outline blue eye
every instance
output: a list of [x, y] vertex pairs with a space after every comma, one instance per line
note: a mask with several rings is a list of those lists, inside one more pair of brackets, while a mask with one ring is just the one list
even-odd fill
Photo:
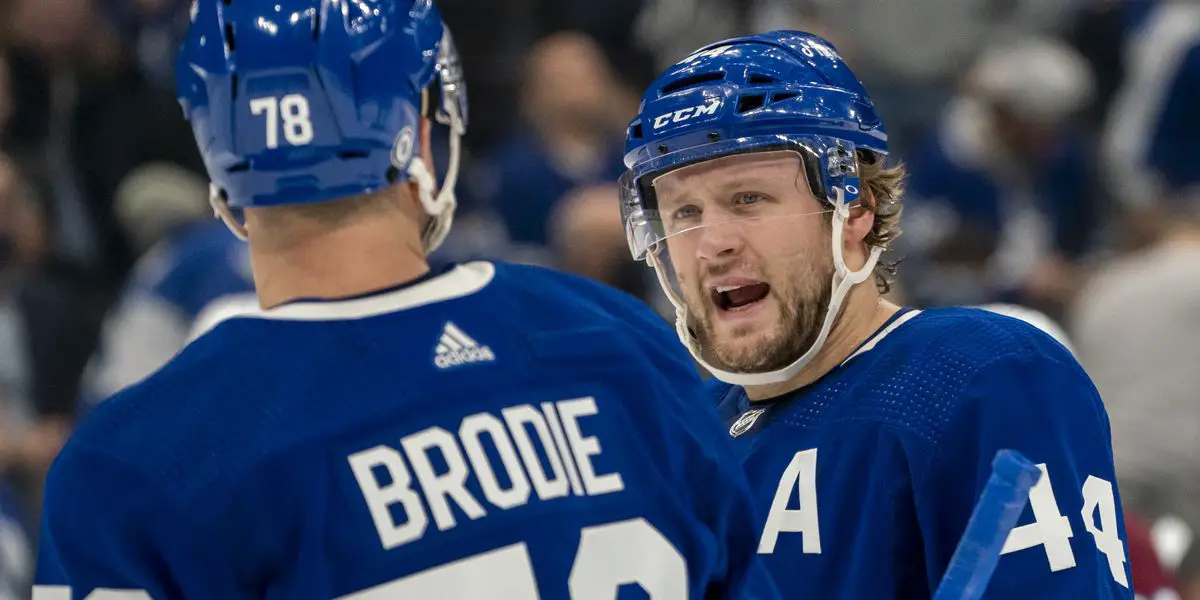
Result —
[[735, 196], [732, 204], [742, 206], [756, 204], [765, 199], [762, 194], [751, 192], [744, 193], [740, 193]]
[[698, 217], [700, 213], [699, 208], [693, 205], [687, 205], [675, 210], [672, 214], [672, 220], [681, 220]]

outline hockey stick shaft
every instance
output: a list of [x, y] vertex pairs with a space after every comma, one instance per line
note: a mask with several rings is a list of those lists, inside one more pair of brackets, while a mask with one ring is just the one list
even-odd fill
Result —
[[993, 470], [939, 586], [933, 597], [934, 600], [980, 600], [996, 567], [1005, 541], [1027, 504], [1030, 491], [1041, 476], [1040, 469], [1019, 453], [1011, 450], [1000, 450], [993, 461]]

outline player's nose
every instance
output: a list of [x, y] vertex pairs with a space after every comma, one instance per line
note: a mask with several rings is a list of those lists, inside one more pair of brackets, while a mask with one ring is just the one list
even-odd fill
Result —
[[702, 260], [713, 260], [738, 254], [744, 246], [744, 240], [740, 228], [731, 222], [707, 224], [698, 230], [697, 257]]

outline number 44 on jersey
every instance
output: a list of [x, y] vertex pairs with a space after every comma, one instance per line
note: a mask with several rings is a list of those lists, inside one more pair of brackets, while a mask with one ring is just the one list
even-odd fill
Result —
[[[817, 449], [810, 449], [796, 453], [784, 471], [776, 490], [758, 547], [759, 554], [773, 554], [781, 533], [800, 533], [803, 537], [802, 551], [807, 554], [821, 554], [821, 543], [816, 485]], [[1044, 474], [1031, 490], [1029, 503], [1034, 517], [1034, 522], [1014, 528], [1004, 544], [1002, 555], [1042, 546], [1048, 560], [1050, 569], [1055, 572], [1075, 568], [1077, 562], [1069, 541], [1074, 535], [1069, 519], [1062, 514], [1054, 493], [1051, 474], [1044, 463], [1037, 465]], [[1079, 513], [1086, 530], [1092, 537], [1098, 550], [1105, 555], [1113, 579], [1123, 587], [1129, 587], [1125, 566], [1126, 558], [1124, 546], [1119, 537], [1114, 487], [1110, 481], [1094, 476], [1088, 476], [1081, 489], [1083, 502]], [[799, 508], [788, 508], [789, 500], [798, 496]]]

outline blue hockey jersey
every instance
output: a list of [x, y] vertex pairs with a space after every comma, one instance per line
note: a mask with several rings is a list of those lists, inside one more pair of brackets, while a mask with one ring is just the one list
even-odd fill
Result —
[[236, 238], [219, 219], [208, 219], [181, 229], [159, 243], [138, 261], [118, 300], [106, 318], [99, 346], [85, 373], [79, 405], [83, 412], [161, 367], [186, 343], [190, 330], [206, 309], [221, 298], [252, 292], [253, 287], [248, 246]]
[[784, 597], [875, 600], [929, 598], [942, 577], [991, 470], [991, 461], [998, 449], [1016, 449], [1044, 469], [1020, 522], [1008, 538], [985, 599], [998, 600], [1132, 598], [1121, 507], [1115, 484], [1109, 427], [1105, 410], [1089, 378], [1067, 350], [1046, 334], [1019, 320], [973, 309], [902, 310], [847, 361], [810, 386], [780, 398], [750, 404], [743, 389], [714, 382], [713, 391], [743, 459], [762, 524], [758, 550]]
[[131, 590], [103, 598], [208, 598], [525, 600], [614, 598], [621, 587], [642, 587], [651, 598], [772, 597], [769, 580], [758, 567], [748, 487], [692, 364], [665, 323], [634, 299], [582, 279], [532, 267], [470, 263], [392, 290], [338, 301], [297, 301], [256, 316], [231, 318], [193, 342], [159, 372], [96, 407], [64, 449], [48, 477], [35, 598], [84, 598], [99, 588]]

